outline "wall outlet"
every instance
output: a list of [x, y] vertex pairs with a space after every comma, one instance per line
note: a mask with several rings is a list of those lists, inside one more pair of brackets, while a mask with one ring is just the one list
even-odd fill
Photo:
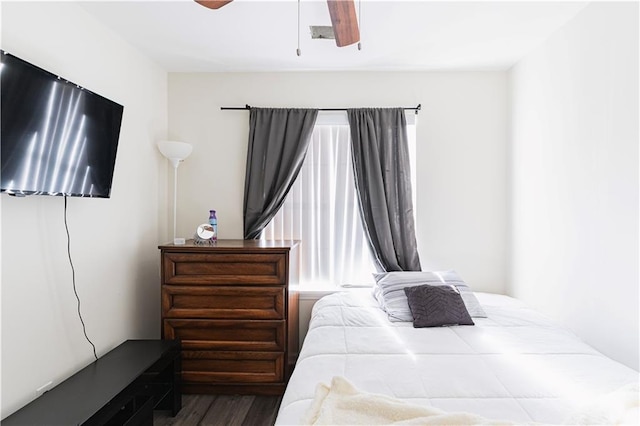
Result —
[[36, 391], [36, 397], [38, 397], [42, 395], [44, 393], [52, 388], [52, 381], [50, 381], [37, 388]]

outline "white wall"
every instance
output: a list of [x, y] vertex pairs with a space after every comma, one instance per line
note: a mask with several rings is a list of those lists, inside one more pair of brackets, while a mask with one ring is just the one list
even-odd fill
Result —
[[[167, 163], [156, 150], [154, 141], [167, 135], [167, 74], [142, 56], [73, 3], [38, 3], [2, 2], [2, 48], [7, 51], [116, 101], [125, 106], [111, 199], [69, 199], [68, 213], [72, 252], [83, 315], [89, 336], [96, 345], [98, 357], [128, 338], [158, 338], [160, 333], [159, 259], [157, 244], [167, 240], [166, 189], [168, 170]], [[93, 360], [92, 348], [85, 340], [77, 314], [66, 250], [62, 198], [39, 196], [14, 198], [2, 194], [2, 418], [6, 416], [34, 398], [36, 388], [51, 380], [55, 385]]]
[[542, 45], [514, 67], [510, 73], [512, 124], [511, 176], [512, 254], [509, 292], [565, 323], [587, 342], [606, 354], [637, 370], [639, 361], [638, 248], [639, 221], [638, 198], [638, 3], [594, 3], [586, 8]]
[[209, 208], [218, 212], [220, 238], [242, 238], [242, 211], [249, 115], [247, 111], [221, 111], [220, 106], [240, 106], [309, 107], [410, 106], [422, 103], [417, 132], [417, 234], [423, 269], [456, 269], [476, 291], [503, 292], [505, 288], [505, 259], [507, 206], [506, 201], [507, 78], [505, 72], [311, 72], [301, 73], [170, 73], [169, 78], [169, 137], [193, 143], [194, 152], [179, 169], [179, 191], [178, 234], [191, 237], [197, 225], [207, 220]]

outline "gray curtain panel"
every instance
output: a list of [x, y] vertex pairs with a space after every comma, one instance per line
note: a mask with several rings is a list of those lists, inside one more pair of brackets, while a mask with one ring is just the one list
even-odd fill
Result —
[[379, 269], [383, 271], [417, 271], [421, 270], [416, 241], [411, 190], [411, 178], [406, 127], [406, 120], [403, 108], [365, 108], [347, 110], [352, 140], [352, 159], [361, 215], [369, 242], [378, 264]]
[[258, 239], [262, 231], [280, 208], [299, 172], [306, 154], [312, 132], [318, 113], [318, 109], [250, 108], [250, 130], [249, 134], [244, 197], [244, 239]]

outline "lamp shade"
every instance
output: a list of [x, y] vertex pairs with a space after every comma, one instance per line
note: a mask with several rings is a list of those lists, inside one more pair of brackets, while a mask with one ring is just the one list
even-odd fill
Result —
[[164, 156], [171, 161], [174, 167], [177, 167], [178, 163], [187, 158], [191, 154], [192, 150], [192, 145], [188, 143], [176, 141], [170, 141], [159, 141], [157, 144], [158, 148], [163, 155]]

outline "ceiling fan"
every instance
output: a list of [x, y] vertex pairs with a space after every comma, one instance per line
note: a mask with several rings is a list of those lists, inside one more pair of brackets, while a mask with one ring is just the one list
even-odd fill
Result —
[[[340, 47], [347, 46], [359, 42], [360, 38], [359, 28], [355, 8], [355, 0], [327, 0], [327, 3], [337, 46]], [[219, 9], [234, 0], [195, 0], [198, 4], [211, 9]]]

